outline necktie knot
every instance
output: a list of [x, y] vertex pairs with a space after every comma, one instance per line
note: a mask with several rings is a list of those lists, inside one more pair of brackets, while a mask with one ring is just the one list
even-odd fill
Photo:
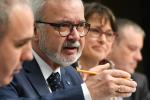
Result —
[[61, 80], [60, 75], [57, 71], [56, 73], [52, 73], [47, 80], [50, 87], [52, 91], [55, 91], [63, 89], [63, 86]]

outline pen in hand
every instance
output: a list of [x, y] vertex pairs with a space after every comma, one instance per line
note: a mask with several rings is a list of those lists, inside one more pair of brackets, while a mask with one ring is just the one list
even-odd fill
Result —
[[93, 71], [83, 70], [78, 67], [77, 66], [77, 71], [80, 72], [89, 74], [94, 75], [98, 74], [98, 73]]
[[[84, 73], [92, 75], [94, 75], [99, 74], [97, 72], [86, 70], [81, 69], [77, 66], [76, 68], [78, 72]], [[107, 64], [105, 63], [109, 63], [110, 64], [110, 68], [113, 69], [113, 63], [110, 61], [106, 59], [104, 60], [103, 60], [99, 63], [102, 65]], [[77, 65], [78, 65], [78, 64], [77, 63]]]
[[[91, 75], [97, 75], [98, 73], [94, 71], [85, 70], [83, 69], [79, 69], [81, 68], [77, 66], [76, 68], [78, 72], [85, 73]], [[114, 63], [113, 62], [106, 59], [105, 60], [105, 61], [100, 62], [100, 66], [101, 65], [108, 63], [110, 64], [110, 69], [114, 69]], [[133, 79], [126, 77], [123, 79], [131, 80]]]

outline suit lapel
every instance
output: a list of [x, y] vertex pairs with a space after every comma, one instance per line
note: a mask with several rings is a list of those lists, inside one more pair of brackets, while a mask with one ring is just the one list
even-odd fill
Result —
[[66, 68], [61, 68], [61, 79], [64, 86], [64, 88], [66, 88], [72, 86], [72, 83], [69, 76], [68, 78], [69, 75], [66, 74], [68, 74], [65, 69]]
[[43, 76], [38, 64], [34, 58], [33, 61], [25, 63], [24, 65], [25, 73], [26, 71], [26, 76], [30, 82], [33, 86], [33, 87], [38, 94], [41, 95], [49, 94], [50, 93], [47, 86], [46, 82]]
[[77, 85], [80, 85], [83, 81], [79, 74], [78, 74], [74, 68], [71, 67], [73, 66], [67, 66], [69, 67], [61, 68], [61, 78], [63, 82], [64, 88], [66, 88]]

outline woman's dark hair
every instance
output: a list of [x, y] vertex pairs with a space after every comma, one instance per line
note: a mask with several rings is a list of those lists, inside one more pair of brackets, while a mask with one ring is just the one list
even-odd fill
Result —
[[111, 25], [113, 31], [116, 32], [116, 28], [115, 17], [112, 11], [107, 7], [99, 3], [95, 2], [91, 3], [84, 3], [85, 11], [85, 19], [88, 21], [90, 17], [94, 14], [99, 14], [97, 15], [101, 16], [101, 20], [105, 19], [106, 22], [109, 21]]

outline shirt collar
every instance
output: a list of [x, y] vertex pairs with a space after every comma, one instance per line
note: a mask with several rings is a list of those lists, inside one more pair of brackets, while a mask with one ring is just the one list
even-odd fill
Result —
[[40, 68], [45, 80], [47, 80], [47, 79], [52, 73], [53, 72], [59, 72], [59, 73], [61, 76], [60, 71], [60, 67], [59, 67], [55, 70], [52, 69], [40, 56], [33, 50], [32, 49], [33, 53], [33, 54], [36, 60], [39, 65]]

